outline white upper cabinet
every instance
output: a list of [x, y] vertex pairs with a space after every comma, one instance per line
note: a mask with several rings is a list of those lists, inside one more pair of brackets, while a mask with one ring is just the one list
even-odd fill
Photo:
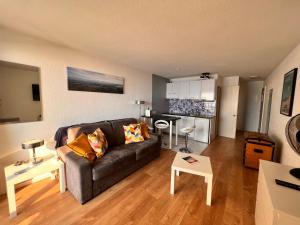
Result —
[[175, 83], [167, 83], [166, 92], [166, 97], [167, 99], [178, 98], [176, 87]]
[[191, 99], [206, 100], [210, 101], [211, 100], [215, 100], [216, 92], [216, 83], [215, 79], [207, 79], [209, 80], [205, 80], [183, 81], [178, 81], [171, 83], [167, 83], [166, 94], [166, 98], [169, 99], [175, 98], [180, 99]]
[[187, 81], [181, 81], [179, 82], [167, 83], [166, 94], [166, 98], [169, 99], [175, 98], [180, 99], [189, 99], [189, 82]]
[[200, 99], [202, 100], [206, 100], [210, 101], [215, 100], [216, 94], [216, 80], [214, 79], [208, 79], [206, 80], [201, 80], [202, 84], [201, 85], [201, 94]]
[[189, 99], [189, 90], [190, 86], [188, 81], [182, 81], [180, 82], [175, 82], [177, 83], [178, 97], [180, 99]]
[[200, 99], [201, 95], [201, 83], [203, 83], [199, 80], [200, 81], [190, 81], [189, 84], [189, 99]]

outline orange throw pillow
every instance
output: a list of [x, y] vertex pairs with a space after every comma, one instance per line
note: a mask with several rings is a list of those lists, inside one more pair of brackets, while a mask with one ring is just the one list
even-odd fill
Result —
[[140, 123], [141, 127], [141, 133], [143, 137], [145, 140], [150, 139], [149, 129], [147, 123], [143, 122]]
[[96, 157], [94, 150], [92, 148], [89, 143], [87, 135], [86, 135], [83, 133], [73, 141], [67, 144], [68, 148], [69, 147], [78, 155], [88, 159], [89, 161], [93, 161]]

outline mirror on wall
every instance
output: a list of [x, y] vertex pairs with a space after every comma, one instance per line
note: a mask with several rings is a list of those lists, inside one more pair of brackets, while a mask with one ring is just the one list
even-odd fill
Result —
[[7, 62], [0, 60], [0, 124], [15, 123], [42, 121], [42, 109], [40, 93], [40, 69], [37, 67], [15, 63]]

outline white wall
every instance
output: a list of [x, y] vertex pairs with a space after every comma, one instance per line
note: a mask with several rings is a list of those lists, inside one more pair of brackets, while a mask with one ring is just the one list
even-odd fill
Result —
[[248, 81], [245, 86], [247, 94], [246, 97], [246, 105], [245, 114], [244, 119], [245, 117], [244, 124], [244, 130], [247, 131], [257, 132], [259, 127], [259, 122], [261, 103], [261, 98], [262, 90], [264, 86], [264, 81]]
[[295, 92], [294, 104], [293, 109], [292, 115], [300, 114], [300, 76], [299, 72], [300, 66], [300, 43], [277, 67], [266, 79], [266, 85], [268, 90], [273, 89], [272, 108], [271, 106], [270, 124], [269, 135], [276, 140], [276, 142], [278, 149], [281, 153], [280, 159], [281, 163], [299, 167], [300, 163], [300, 156], [295, 153], [291, 148], [287, 142], [285, 135], [285, 128], [286, 124], [290, 117], [286, 116], [280, 114], [280, 107], [282, 91], [284, 74], [288, 72], [294, 68], [298, 68], [298, 74]]
[[[40, 88], [42, 101], [43, 121], [38, 122], [4, 125], [0, 125], [0, 192], [4, 191], [3, 167], [17, 159], [22, 159], [26, 155], [24, 150], [20, 151], [22, 141], [37, 137], [47, 139], [54, 135], [56, 129], [62, 126], [76, 123], [96, 121], [128, 117], [138, 117], [139, 108], [132, 103], [136, 99], [142, 99], [150, 103], [152, 94], [152, 75], [123, 65], [119, 65], [103, 59], [87, 55], [83, 53], [56, 45], [21, 34], [16, 32], [10, 31], [0, 27], [0, 60], [30, 65], [40, 67], [41, 73], [41, 86]], [[125, 78], [125, 87], [123, 95], [117, 94], [68, 91], [66, 69], [67, 65], [88, 70], [121, 76]]]
[[32, 92], [32, 84], [39, 84], [39, 71], [27, 68], [21, 68], [11, 65], [4, 65], [4, 63], [0, 65], [0, 118], [10, 118], [15, 117], [20, 118], [20, 122], [37, 121], [41, 112], [41, 101], [33, 101]]
[[221, 86], [239, 86], [240, 82], [240, 80], [239, 76], [230, 76], [226, 77], [222, 77], [221, 82]]

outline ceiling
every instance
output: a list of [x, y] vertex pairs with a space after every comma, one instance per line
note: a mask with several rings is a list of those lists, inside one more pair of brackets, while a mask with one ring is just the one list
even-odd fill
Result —
[[256, 75], [263, 77], [267, 76], [280, 62], [300, 41], [300, 31], [299, 27], [300, 15], [300, 0], [220, 0], [216, 1], [206, 0], [108, 0], [86, 0], [82, 1], [66, 0], [0, 0], [0, 25], [95, 55], [102, 57], [146, 71], [170, 77], [197, 74], [208, 71], [224, 75], [239, 75], [245, 77]]

